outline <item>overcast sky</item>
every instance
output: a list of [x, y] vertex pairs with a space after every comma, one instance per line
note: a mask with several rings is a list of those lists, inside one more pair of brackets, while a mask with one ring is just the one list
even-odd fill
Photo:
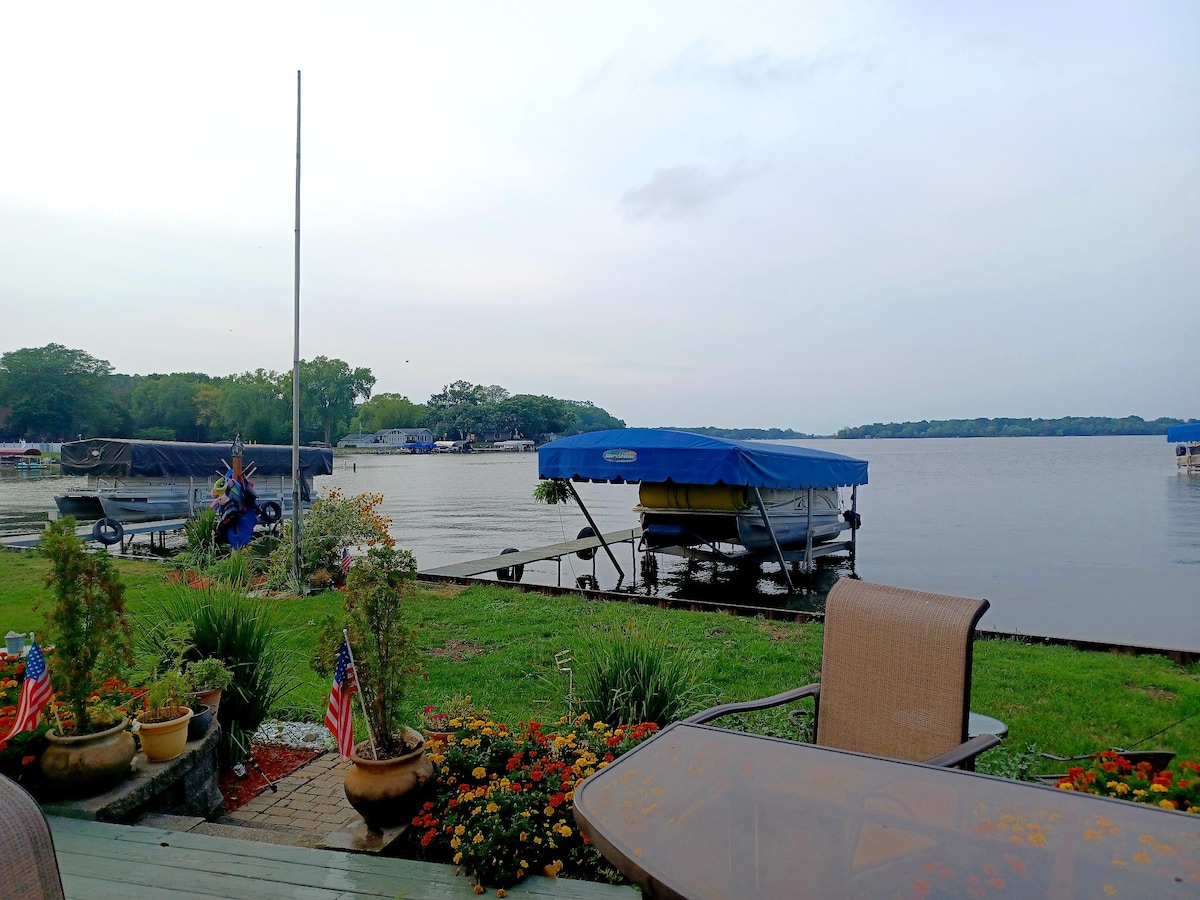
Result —
[[420, 403], [453, 379], [594, 402], [632, 425], [777, 426], [824, 434], [846, 425], [928, 418], [1089, 415], [1200, 416], [1196, 379], [1200, 302], [1200, 2], [695, 2], [678, 3], [10, 3], [0, 39], [0, 352], [58, 342], [110, 361], [118, 373], [290, 371], [292, 355], [296, 70], [303, 70], [301, 351], [372, 368], [379, 392], [399, 392]]

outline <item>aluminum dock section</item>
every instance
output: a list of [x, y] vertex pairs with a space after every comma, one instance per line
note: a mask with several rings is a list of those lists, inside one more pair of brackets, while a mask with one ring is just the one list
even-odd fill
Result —
[[444, 566], [421, 572], [422, 576], [442, 578], [468, 578], [506, 568], [553, 559], [558, 560], [567, 555], [601, 547], [603, 543], [613, 544], [637, 541], [642, 535], [642, 528], [634, 528], [604, 534], [602, 539], [595, 536], [572, 540], [530, 550], [498, 555], [471, 561]]
[[[123, 524], [124, 538], [127, 540], [137, 535], [145, 535], [164, 534], [170, 531], [181, 531], [188, 520], [181, 518], [157, 521]], [[0, 547], [19, 549], [30, 549], [38, 546], [41, 538], [41, 532], [26, 533], [0, 536]], [[76, 527], [75, 532], [78, 537], [86, 542], [100, 543], [93, 539], [94, 522]]]

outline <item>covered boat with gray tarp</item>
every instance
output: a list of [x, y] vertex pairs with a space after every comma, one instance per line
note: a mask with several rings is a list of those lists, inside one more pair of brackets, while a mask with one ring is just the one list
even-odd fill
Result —
[[[718, 544], [740, 545], [745, 554], [801, 561], [806, 572], [811, 572], [814, 558], [839, 549], [853, 552], [854, 534], [860, 522], [857, 510], [857, 486], [867, 484], [867, 461], [838, 454], [794, 445], [720, 439], [684, 432], [637, 428], [592, 432], [552, 442], [539, 448], [539, 477], [566, 482], [638, 483], [643, 547], [657, 551], [696, 557], [693, 548], [705, 547], [722, 558], [734, 558], [736, 554], [721, 552]], [[849, 507], [842, 503], [841, 488], [851, 488]], [[850, 541], [832, 546], [838, 536], [849, 529]]]
[[[231, 472], [231, 442], [199, 443], [100, 438], [63, 443], [61, 455], [62, 474], [88, 477], [87, 487], [54, 497], [60, 514], [92, 519], [105, 517], [121, 522], [140, 522], [187, 517], [212, 503], [214, 486]], [[292, 494], [292, 447], [279, 445], [245, 444], [244, 449], [244, 469], [261, 503], [276, 502], [283, 511], [290, 510]], [[302, 503], [312, 503], [314, 476], [333, 473], [333, 451], [325, 448], [300, 448], [300, 494]]]

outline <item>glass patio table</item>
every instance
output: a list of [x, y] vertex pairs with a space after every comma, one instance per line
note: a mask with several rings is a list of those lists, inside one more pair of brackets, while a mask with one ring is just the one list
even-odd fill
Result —
[[583, 782], [574, 799], [579, 828], [628, 877], [653, 897], [694, 899], [739, 897], [826, 898], [1044, 897], [1058, 899], [1115, 897], [1200, 898], [1200, 816], [955, 770], [874, 757], [705, 726], [676, 723]]

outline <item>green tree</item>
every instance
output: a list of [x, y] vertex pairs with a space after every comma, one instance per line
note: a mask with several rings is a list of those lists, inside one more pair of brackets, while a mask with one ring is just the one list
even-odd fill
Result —
[[428, 410], [425, 406], [412, 402], [405, 396], [394, 393], [381, 393], [373, 396], [361, 405], [357, 416], [350, 420], [350, 431], [376, 432], [383, 429], [411, 427], [419, 424]]
[[8, 352], [0, 356], [0, 407], [8, 407], [7, 430], [21, 437], [36, 439], [74, 439], [77, 434], [97, 434], [111, 422], [113, 410], [110, 376], [113, 368], [107, 361], [98, 359], [81, 350], [71, 349], [55, 342], [39, 348], [27, 348]]
[[164, 375], [155, 374], [139, 379], [132, 391], [130, 410], [135, 437], [148, 436], [147, 432], [153, 430], [157, 433], [170, 432], [169, 440], [202, 441], [207, 440], [208, 428], [202, 423], [197, 400], [198, 387], [211, 381], [209, 376], [198, 373], [176, 373]]
[[316, 423], [324, 430], [324, 442], [329, 443], [335, 426], [340, 425], [345, 429], [355, 410], [355, 404], [359, 397], [368, 399], [376, 380], [369, 368], [351, 368], [342, 360], [319, 356], [312, 360], [300, 362], [300, 378], [301, 418], [303, 422]]
[[[221, 438], [230, 437], [239, 432], [245, 440], [263, 443], [291, 443], [291, 376], [257, 368], [254, 372], [229, 377], [219, 382], [220, 394], [216, 409], [212, 411], [213, 427]], [[206, 410], [204, 419], [211, 421]], [[211, 398], [204, 396], [205, 403]]]

